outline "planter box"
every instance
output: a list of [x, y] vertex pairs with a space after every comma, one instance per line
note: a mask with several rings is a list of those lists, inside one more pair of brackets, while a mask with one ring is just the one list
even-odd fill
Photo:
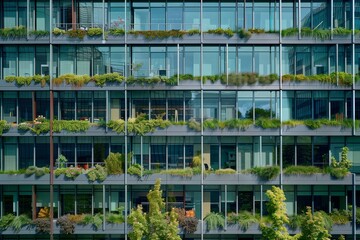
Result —
[[97, 86], [94, 82], [90, 82], [88, 83], [78, 87], [73, 85], [64, 83], [60, 85], [54, 85], [53, 88], [55, 90], [63, 91], [76, 90], [115, 90], [113, 89], [120, 90], [124, 90], [125, 88], [125, 82], [119, 83], [107, 82], [103, 85], [105, 86]]
[[278, 136], [280, 133], [280, 129], [276, 128], [262, 129], [264, 128], [257, 127], [253, 125], [251, 125], [247, 128], [243, 129], [227, 129], [229, 128], [212, 130], [206, 129], [204, 131], [204, 136], [237, 136], [240, 134], [244, 136]]
[[1, 80], [0, 83], [0, 88], [3, 90], [13, 91], [17, 91], [21, 89], [26, 90], [24, 89], [31, 91], [29, 90], [44, 91], [49, 91], [49, 84], [46, 84], [43, 88], [40, 84], [33, 82], [31, 82], [30, 85], [24, 85], [20, 86], [15, 83], [17, 82], [6, 82], [5, 80]]
[[200, 133], [196, 131], [191, 129], [186, 125], [170, 125], [170, 126], [164, 129], [160, 128], [157, 128], [155, 132], [145, 134], [148, 136], [165, 136], [163, 135], [170, 136], [196, 136]]
[[13, 229], [9, 228], [8, 228], [4, 231], [0, 231], [0, 235], [35, 235], [36, 233], [35, 229], [36, 229], [34, 225], [28, 225], [23, 227], [18, 231], [14, 231]]
[[295, 175], [296, 174], [288, 175], [284, 174], [283, 177], [283, 184], [286, 185], [352, 185], [352, 175], [350, 174], [342, 179], [338, 179], [333, 177], [329, 174], [323, 174], [301, 175], [303, 174]]
[[48, 174], [46, 174], [40, 177], [36, 177], [35, 174], [28, 176], [24, 174], [16, 174], [12, 175], [6, 174], [0, 174], [0, 181], [2, 184], [3, 185], [25, 185], [23, 184], [30, 185], [49, 185], [50, 181], [50, 175]]
[[324, 83], [317, 81], [299, 81], [294, 80], [290, 81], [283, 81], [282, 86], [284, 90], [310, 90], [308, 89], [315, 90], [322, 90], [327, 89], [342, 90], [342, 89], [346, 90], [350, 90], [351, 88], [351, 86], [343, 86], [341, 85], [337, 86], [336, 84]]
[[144, 35], [127, 34], [127, 42], [131, 42], [133, 44], [146, 44], [150, 42], [153, 43], [170, 44], [174, 44], [178, 43], [183, 44], [188, 44], [195, 43], [199, 44], [201, 39], [200, 34], [190, 35], [186, 34], [181, 38], [177, 37], [159, 38], [149, 39], [143, 36]]
[[279, 177], [274, 178], [276, 179], [270, 180], [264, 180], [255, 175], [251, 174], [216, 174], [212, 173], [207, 175], [204, 178], [204, 184], [209, 185], [231, 184], [238, 185], [256, 185], [260, 184], [267, 185], [275, 185], [279, 184]]
[[293, 127], [287, 126], [283, 126], [282, 130], [284, 135], [295, 136], [351, 136], [352, 134], [352, 129], [350, 128], [344, 128], [340, 126], [333, 126], [335, 127], [329, 126], [323, 126], [319, 128], [314, 130], [310, 129], [307, 126], [301, 125]]
[[141, 178], [137, 176], [131, 175], [127, 175], [127, 178], [128, 184], [133, 185], [154, 185], [157, 179], [160, 179], [162, 185], [199, 185], [201, 182], [201, 175], [195, 175], [190, 177], [176, 176], [178, 175], [163, 174], [155, 173], [157, 174], [146, 175]]
[[224, 83], [219, 80], [218, 80], [213, 83], [210, 81], [205, 81], [207, 82], [203, 84], [203, 88], [207, 90], [224, 90], [243, 89], [250, 89], [248, 90], [257, 89], [276, 90], [280, 89], [279, 88], [279, 81], [276, 81], [270, 84], [261, 84], [257, 82], [253, 84], [249, 85], [248, 84], [242, 85], [236, 86], [238, 85], [231, 85], [231, 83], [228, 85], [227, 86], [226, 79]]

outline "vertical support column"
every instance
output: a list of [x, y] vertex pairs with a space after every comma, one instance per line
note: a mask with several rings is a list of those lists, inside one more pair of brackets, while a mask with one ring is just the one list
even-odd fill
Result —
[[[105, 192], [106, 190], [105, 185], [102, 185], [102, 205], [103, 217], [104, 221], [103, 222], [103, 230], [105, 230], [105, 228], [106, 220], [105, 222], [106, 216], [106, 205], [105, 207], [106, 201], [106, 196]], [[109, 208], [110, 210], [110, 205]]]
[[102, 6], [103, 10], [102, 8], [103, 13], [103, 17], [102, 22], [103, 20], [102, 27], [102, 32], [103, 30], [102, 39], [103, 43], [105, 43], [105, 20], [106, 22], [105, 13], [105, 0], [102, 0]]
[[225, 184], [224, 188], [225, 186], [224, 192], [225, 190], [225, 202], [224, 206], [225, 204], [224, 209], [225, 223], [225, 227], [224, 229], [226, 232], [227, 228], [227, 184]]
[[27, 39], [29, 38], [30, 26], [30, 0], [27, 0], [26, 14], [27, 20], [26, 26], [27, 34]]
[[[54, 108], [54, 97], [52, 80], [53, 76], [53, 52], [52, 37], [52, 33], [51, 29], [50, 30], [50, 50], [49, 48], [50, 54], [50, 61], [49, 65], [50, 85], [50, 115], [49, 134], [50, 156], [50, 184], [49, 189], [50, 199], [50, 240], [54, 239], [53, 233], [54, 235], [54, 225], [53, 221], [54, 217], [54, 185], [54, 151], [53, 134], [53, 130]], [[53, 4], [52, 0], [49, 0], [50, 29], [52, 28], [52, 24]]]
[[76, 11], [75, 0], [72, 0], [72, 8], [71, 12], [72, 16], [72, 29], [76, 29], [77, 28], [76, 23]]
[[300, 40], [301, 38], [301, 0], [298, 0], [298, 20], [297, 18], [298, 30], [299, 30], [298, 32], [298, 36]]
[[353, 215], [352, 222], [352, 231], [353, 239], [356, 239], [356, 214], [357, 210], [356, 205], [356, 174], [353, 173], [352, 176], [352, 193], [353, 191], [352, 198], [352, 207], [353, 205], [352, 212], [352, 217]]
[[260, 188], [260, 216], [262, 219], [263, 215], [263, 186], [261, 183]]
[[229, 61], [229, 49], [228, 51], [229, 47], [227, 42], [226, 45], [226, 60], [225, 58], [226, 64], [226, 70], [225, 68], [226, 76], [226, 82], [228, 86], [229, 74], [228, 69], [229, 63], [228, 65]]
[[333, 0], [331, 0], [330, 3], [330, 9], [331, 7], [330, 14], [330, 20], [331, 18], [330, 26], [331, 34], [330, 39], [333, 39], [333, 34], [334, 22], [333, 24], [334, 16], [334, 5]]
[[181, 45], [177, 44], [177, 85], [179, 85], [180, 79], [180, 46]]
[[128, 49], [127, 42], [127, 0], [124, 0], [125, 12], [125, 24], [124, 22], [125, 34], [124, 55], [125, 68], [124, 71], [125, 82], [124, 89], [124, 94], [125, 122], [124, 145], [125, 161], [125, 177], [124, 181], [125, 185], [124, 187], [125, 209], [125, 222], [124, 226], [125, 240], [129, 239], [128, 238], [128, 227], [127, 229], [128, 221], [127, 217], [128, 215], [128, 186], [127, 171], [128, 165], [127, 167], [128, 147], [128, 133], [127, 129], [128, 119], [128, 107], [127, 86], [128, 69], [127, 54], [127, 47]]

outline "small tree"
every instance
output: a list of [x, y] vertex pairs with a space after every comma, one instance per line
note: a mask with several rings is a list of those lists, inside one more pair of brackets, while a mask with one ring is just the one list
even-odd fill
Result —
[[351, 160], [348, 159], [348, 156], [349, 148], [345, 146], [345, 147], [342, 148], [341, 154], [341, 158], [338, 162], [334, 156], [331, 157], [331, 166], [335, 168], [344, 168], [349, 170], [350, 169], [352, 165]]
[[296, 238], [289, 235], [288, 231], [285, 225], [289, 223], [289, 219], [286, 213], [286, 206], [284, 202], [286, 199], [283, 190], [273, 185], [272, 189], [267, 191], [266, 195], [270, 201], [267, 203], [267, 208], [269, 215], [269, 224], [262, 222], [260, 226], [262, 233], [263, 239], [284, 240], [291, 240]]
[[325, 226], [324, 218], [320, 212], [316, 212], [312, 215], [311, 207], [307, 207], [307, 211], [305, 216], [302, 220], [300, 228], [301, 229], [301, 233], [299, 239], [300, 240], [330, 240], [331, 236]]
[[182, 240], [178, 234], [178, 225], [177, 214], [173, 208], [170, 212], [165, 212], [165, 205], [164, 201], [162, 197], [162, 190], [160, 190], [160, 179], [157, 179], [153, 190], [150, 190], [147, 196], [149, 203], [149, 214], [143, 213], [141, 204], [138, 206], [136, 210], [134, 209], [129, 216], [129, 223], [133, 228], [133, 232], [130, 233], [129, 236], [131, 240], [140, 240], [144, 239], [151, 240]]

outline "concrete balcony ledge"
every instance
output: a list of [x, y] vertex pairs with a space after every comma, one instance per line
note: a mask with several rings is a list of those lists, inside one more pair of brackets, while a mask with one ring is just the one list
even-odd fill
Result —
[[284, 126], [282, 127], [283, 133], [283, 135], [288, 136], [352, 136], [352, 128], [345, 128], [341, 126], [323, 126], [319, 128], [315, 129], [309, 129], [307, 126], [301, 125], [297, 126], [293, 126], [295, 127], [288, 126]]
[[293, 174], [289, 175], [285, 174], [283, 175], [283, 179], [282, 181], [284, 185], [352, 185], [352, 175], [350, 174], [346, 176], [342, 179], [338, 179], [334, 177], [333, 177], [329, 174], [323, 174], [320, 173], [316, 174], [309, 175], [305, 174], [301, 174], [297, 175]]
[[265, 42], [269, 44], [279, 44], [280, 40], [279, 33], [260, 33], [256, 34], [256, 33], [251, 34], [251, 36], [247, 38], [242, 38], [236, 33], [231, 37], [224, 35], [208, 33], [203, 33], [203, 39], [204, 43], [213, 43], [215, 44], [221, 42], [232, 44], [241, 43], [246, 43], [250, 44], [263, 43]]
[[31, 82], [30, 85], [21, 85], [23, 86], [18, 85], [14, 82], [7, 82], [4, 80], [0, 80], [0, 87], [4, 92], [5, 90], [12, 91], [17, 91], [23, 89], [25, 89], [31, 91], [49, 91], [49, 84], [44, 85], [46, 86], [40, 86], [42, 85], [34, 82]]
[[96, 82], [90, 82], [86, 84], [85, 84], [82, 86], [77, 86], [71, 85], [64, 83], [60, 85], [53, 85], [53, 89], [55, 90], [62, 91], [67, 91], [76, 90], [74, 91], [81, 90], [89, 90], [87, 91], [96, 90], [125, 90], [125, 82], [119, 83], [107, 82], [103, 85], [105, 86], [98, 86], [94, 83]]
[[271, 128], [263, 129], [263, 128], [252, 125], [244, 129], [237, 128], [231, 129], [227, 128], [221, 129], [215, 129], [213, 130], [209, 129], [205, 129], [204, 132], [204, 136], [237, 136], [240, 134], [246, 136], [277, 136], [281, 133], [279, 128]]
[[286, 90], [310, 90], [308, 89], [315, 90], [325, 90], [323, 89], [332, 90], [348, 90], [352, 89], [351, 86], [338, 85], [329, 83], [323, 83], [319, 81], [299, 81], [293, 80], [291, 81], [283, 81], [282, 86], [283, 89]]
[[280, 181], [278, 176], [274, 179], [270, 180], [266, 180], [262, 179], [256, 175], [252, 174], [221, 174], [209, 173], [211, 174], [206, 174], [204, 177], [204, 184], [209, 185], [229, 184], [232, 185], [260, 185], [258, 184], [267, 185], [278, 185]]
[[91, 37], [86, 35], [83, 39], [76, 37], [70, 37], [66, 35], [53, 35], [53, 40], [52, 42], [56, 44], [102, 44], [103, 42], [103, 38], [101, 34], [101, 36], [97, 36]]
[[50, 42], [50, 36], [39, 36], [31, 35], [28, 37], [13, 37], [1, 38], [0, 36], [0, 44], [49, 44]]
[[49, 185], [50, 181], [50, 175], [48, 174], [46, 174], [40, 177], [35, 176], [34, 174], [30, 176], [23, 174], [0, 174], [0, 181], [2, 184], [3, 185]]
[[309, 36], [302, 36], [300, 39], [298, 35], [293, 35], [295, 36], [290, 36], [282, 37], [281, 42], [284, 44], [337, 44], [335, 43], [342, 44], [351, 44], [352, 42], [352, 36], [350, 35], [334, 35], [332, 39], [331, 38], [323, 39], [313, 37]]
[[146, 175], [142, 176], [144, 177], [140, 177], [133, 175], [129, 175], [127, 176], [127, 180], [129, 185], [152, 185], [156, 182], [157, 178], [161, 180], [161, 184], [166, 185], [200, 185], [201, 183], [201, 175], [195, 175], [188, 177], [184, 176], [180, 176], [167, 174], [155, 173], [156, 174]]
[[131, 34], [127, 34], [127, 39], [125, 40], [129, 43], [134, 44], [146, 44], [150, 43], [167, 44], [178, 44], [176, 43], [183, 44], [200, 44], [200, 40], [201, 40], [200, 34], [196, 34], [192, 35], [186, 34], [182, 36], [184, 37], [178, 37], [158, 38], [153, 38], [149, 39], [142, 35]]
[[203, 85], [203, 89], [206, 90], [252, 90], [261, 89], [274, 90], [278, 90], [280, 86], [278, 81], [276, 81], [270, 84], [261, 84], [257, 82], [253, 84], [235, 85], [231, 83], [231, 81], [230, 80], [228, 84], [219, 80], [218, 80], [213, 83], [211, 81], [207, 80]]

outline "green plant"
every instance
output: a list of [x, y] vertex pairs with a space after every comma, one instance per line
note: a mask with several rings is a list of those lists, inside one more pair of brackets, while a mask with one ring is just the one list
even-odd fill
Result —
[[135, 35], [136, 36], [141, 35], [145, 37], [145, 38], [149, 40], [158, 39], [163, 39], [171, 37], [181, 38], [187, 33], [186, 31], [178, 30], [167, 30], [169, 31], [161, 30], [149, 30], [147, 31], [129, 31], [129, 34]]
[[64, 155], [60, 154], [56, 160], [56, 163], [59, 168], [64, 168], [67, 161], [68, 161], [67, 159]]
[[238, 35], [240, 38], [244, 38], [247, 39], [251, 37], [251, 32], [245, 29], [241, 29], [238, 31]]
[[350, 212], [346, 210], [341, 210], [335, 209], [329, 214], [328, 214], [331, 218], [334, 224], [343, 225], [349, 223], [351, 219], [351, 212]]
[[106, 221], [109, 223], [116, 224], [120, 224], [124, 222], [125, 222], [125, 218], [123, 214], [121, 213], [124, 211], [124, 207], [119, 207], [116, 211], [116, 213], [108, 213], [106, 216]]
[[10, 124], [8, 124], [6, 120], [0, 120], [0, 136], [5, 132], [9, 130], [10, 128]]
[[15, 38], [26, 37], [27, 33], [26, 27], [24, 26], [16, 26], [18, 27], [8, 28], [0, 29], [0, 37], [5, 38]]
[[323, 172], [322, 169], [319, 168], [314, 166], [302, 166], [298, 165], [296, 166], [290, 166], [285, 168], [284, 170], [284, 174], [289, 174], [287, 175], [294, 174], [301, 174], [310, 175], [318, 173], [322, 173]]
[[95, 230], [96, 230], [100, 229], [102, 225], [104, 220], [103, 219], [103, 214], [102, 216], [99, 212], [98, 214], [93, 215], [95, 216], [88, 214], [84, 215], [84, 216], [81, 221], [80, 224], [86, 225], [90, 225], [91, 224]]
[[81, 168], [73, 167], [68, 167], [70, 168], [65, 168], [64, 173], [66, 177], [73, 180], [77, 178], [79, 175], [83, 173], [82, 169]]
[[251, 169], [248, 170], [248, 172], [249, 172], [256, 175], [262, 179], [267, 180], [271, 180], [275, 178], [280, 174], [280, 170], [279, 166], [267, 166], [263, 167], [255, 167]]
[[49, 168], [44, 167], [40, 168], [39, 168], [35, 166], [30, 166], [26, 169], [25, 173], [27, 176], [31, 176], [31, 175], [35, 174], [36, 177], [40, 177], [46, 174], [49, 174], [50, 172]]
[[[125, 163], [125, 154], [118, 153], [114, 153], [110, 152], [108, 156], [104, 161], [108, 174], [113, 175], [119, 174], [123, 174], [124, 173]], [[132, 153], [129, 153], [127, 157], [128, 162], [130, 162], [132, 158]]]
[[206, 222], [207, 227], [207, 231], [219, 229], [220, 227], [220, 229], [224, 228], [225, 224], [225, 219], [223, 215], [219, 213], [211, 212], [204, 217], [204, 221]]
[[197, 155], [193, 156], [192, 161], [192, 167], [200, 167], [202, 163], [201, 156], [201, 155], [199, 152]]
[[215, 170], [215, 174], [219, 175], [230, 174], [236, 174], [236, 170], [229, 168], [225, 168], [227, 169], [219, 169]]
[[66, 34], [66, 31], [58, 28], [54, 28], [52, 32], [55, 36], [63, 35]]
[[10, 222], [9, 227], [13, 229], [14, 232], [18, 232], [22, 229], [21, 228], [32, 223], [32, 221], [27, 215], [23, 214], [22, 214], [18, 216], [15, 216], [11, 223]]
[[36, 232], [41, 233], [45, 233], [49, 234], [50, 232], [50, 219], [46, 218], [38, 218], [32, 221], [34, 222], [31, 222], [35, 225], [36, 229]]
[[98, 74], [93, 76], [91, 79], [93, 81], [94, 81], [97, 86], [104, 86], [106, 82], [111, 83], [122, 83], [125, 79], [123, 75], [122, 77], [119, 73], [115, 72], [114, 73], [110, 73], [98, 75]]
[[91, 37], [97, 36], [101, 36], [103, 33], [103, 32], [102, 28], [89, 28], [87, 31], [87, 35]]
[[339, 179], [344, 177], [349, 174], [349, 169], [350, 169], [352, 165], [351, 160], [348, 159], [348, 154], [349, 148], [345, 146], [344, 148], [343, 146], [341, 153], [341, 158], [338, 162], [334, 156], [331, 157], [331, 166], [325, 170], [327, 171], [334, 177]]
[[175, 208], [174, 210], [178, 216], [177, 219], [179, 222], [179, 226], [183, 229], [185, 233], [193, 233], [197, 230], [198, 220], [196, 217], [188, 217], [186, 216], [186, 212], [184, 208]]
[[89, 181], [93, 182], [96, 181], [100, 181], [100, 182], [105, 180], [107, 176], [107, 169], [102, 166], [98, 164], [94, 166], [96, 167], [94, 168], [92, 168], [87, 171], [86, 175], [89, 180]]
[[228, 214], [228, 222], [232, 224], [239, 224], [240, 227], [242, 231], [247, 231], [247, 230], [251, 224], [258, 223], [258, 222], [257, 218], [251, 213], [247, 211], [242, 211], [237, 214], [236, 213], [232, 213]]
[[216, 28], [218, 29], [214, 29], [208, 30], [208, 33], [213, 34], [221, 35], [225, 35], [230, 38], [231, 37], [235, 34], [234, 33], [229, 27], [228, 29]]
[[197, 131], [201, 131], [201, 123], [198, 122], [194, 119], [190, 119], [187, 124], [190, 129]]
[[279, 119], [260, 118], [255, 121], [255, 126], [260, 127], [264, 129], [269, 129], [279, 128], [281, 127], [281, 123]]
[[135, 175], [139, 177], [143, 176], [142, 175], [142, 171], [143, 173], [144, 171], [143, 167], [139, 164], [133, 164], [128, 168], [127, 173], [131, 175]]
[[287, 224], [289, 228], [289, 229], [294, 230], [298, 229], [300, 227], [302, 220], [304, 216], [302, 215], [293, 215], [289, 217], [289, 223]]
[[56, 222], [60, 227], [60, 229], [61, 233], [66, 234], [73, 234], [75, 229], [75, 224], [69, 219], [68, 215], [63, 216], [59, 217], [57, 221]]
[[40, 83], [43, 88], [48, 82], [49, 82], [50, 78], [49, 76], [35, 75], [33, 76], [26, 76], [28, 77], [20, 76], [6, 76], [5, 79], [6, 82], [14, 82], [19, 86], [25, 86], [23, 85], [29, 86], [33, 81], [35, 84], [39, 84]]
[[199, 29], [191, 29], [187, 31], [187, 34], [190, 35], [197, 35], [201, 33]]
[[4, 215], [1, 219], [0, 217], [0, 230], [2, 230], [2, 231], [7, 229], [10, 225], [14, 219], [16, 217], [12, 214], [6, 214], [8, 215]]
[[320, 212], [315, 212], [313, 215], [310, 207], [307, 207], [307, 210], [305, 215], [301, 222], [301, 233], [299, 238], [297, 239], [302, 240], [316, 240], [320, 239], [325, 240], [330, 240], [331, 236], [329, 233], [327, 227], [326, 229], [325, 215]]
[[54, 120], [53, 123], [53, 131], [56, 132], [60, 132], [64, 130], [70, 132], [83, 132], [87, 131], [90, 127], [90, 123], [89, 121], [77, 120]]
[[153, 190], [150, 190], [147, 196], [149, 203], [149, 213], [143, 213], [141, 204], [136, 207], [138, 208], [132, 210], [128, 218], [128, 222], [132, 227], [132, 232], [129, 233], [130, 240], [137, 240], [144, 239], [148, 240], [157, 239], [167, 239], [178, 240], [182, 239], [178, 235], [178, 227], [179, 223], [177, 219], [178, 217], [174, 209], [169, 212], [165, 212], [165, 205], [164, 200], [162, 197], [162, 192], [160, 184], [160, 179], [157, 179]]
[[71, 29], [67, 31], [66, 34], [71, 38], [77, 38], [81, 40], [83, 40], [83, 39], [86, 35], [87, 34], [86, 30], [80, 29]]
[[167, 174], [177, 176], [188, 177], [192, 177], [194, 173], [193, 174], [193, 169], [191, 168], [186, 168], [184, 169], [172, 169], [164, 170], [159, 173], [163, 174]]
[[121, 36], [125, 34], [125, 30], [124, 29], [112, 28], [109, 30], [109, 34], [115, 36]]

